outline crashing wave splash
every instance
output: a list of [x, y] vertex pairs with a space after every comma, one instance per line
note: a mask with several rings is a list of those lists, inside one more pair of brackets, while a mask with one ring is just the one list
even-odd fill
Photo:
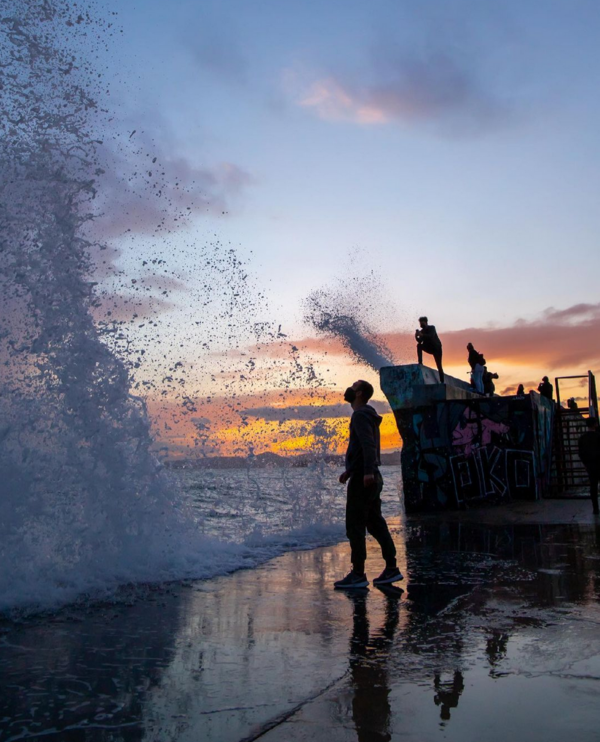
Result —
[[96, 304], [90, 254], [96, 247], [88, 238], [101, 163], [99, 129], [104, 114], [98, 102], [102, 83], [96, 70], [84, 61], [90, 44], [101, 44], [107, 25], [65, 0], [5, 0], [0, 18], [0, 65], [5, 83], [0, 90], [0, 322], [0, 564], [0, 610], [51, 608], [84, 595], [101, 595], [124, 583], [211, 576], [273, 555], [273, 545], [264, 549], [220, 542], [200, 535], [193, 513], [150, 451], [152, 439], [144, 402], [132, 395], [130, 376], [125, 362], [103, 341], [91, 314]]

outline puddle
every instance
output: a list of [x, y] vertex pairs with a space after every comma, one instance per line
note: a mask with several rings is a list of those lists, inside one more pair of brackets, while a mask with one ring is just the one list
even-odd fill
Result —
[[[596, 735], [598, 685], [600, 678], [600, 532], [593, 526], [480, 526], [462, 523], [395, 525], [401, 568], [407, 577], [398, 590], [371, 589], [348, 595], [331, 590], [331, 583], [348, 569], [347, 545], [287, 554], [262, 567], [206, 582], [154, 591], [130, 605], [108, 605], [77, 609], [0, 628], [0, 739], [91, 740], [162, 740], [222, 742], [245, 740], [401, 740], [534, 740], [591, 739]], [[371, 542], [367, 567], [373, 576], [382, 565]]]

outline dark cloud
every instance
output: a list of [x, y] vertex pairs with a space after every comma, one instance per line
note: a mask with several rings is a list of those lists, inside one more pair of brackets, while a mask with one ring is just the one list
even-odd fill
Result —
[[92, 311], [94, 318], [99, 321], [120, 322], [129, 322], [134, 319], [142, 319], [156, 316], [173, 308], [173, 304], [162, 297], [152, 295], [142, 296], [136, 295], [134, 296], [122, 293], [104, 291], [97, 295]]
[[400, 57], [386, 65], [386, 73], [378, 76], [379, 69], [374, 69], [371, 82], [360, 82], [343, 75], [327, 77], [314, 82], [299, 102], [305, 107], [313, 108], [322, 118], [348, 120], [365, 125], [383, 124], [391, 122], [406, 124], [425, 122], [439, 122], [458, 133], [465, 130], [474, 131], [492, 128], [507, 123], [513, 115], [511, 104], [495, 95], [478, 77], [476, 73], [445, 54], [438, 54], [424, 58]]
[[400, 124], [404, 126], [427, 125], [451, 135], [475, 134], [510, 123], [523, 113], [522, 97], [526, 96], [528, 69], [523, 70], [512, 52], [518, 32], [503, 11], [482, 12], [478, 7], [455, 8], [440, 4], [425, 6], [419, 5], [409, 10], [399, 7], [390, 12], [387, 25], [378, 29], [370, 43], [364, 50], [364, 63], [351, 70], [341, 62], [324, 65], [309, 86], [301, 82], [298, 102], [326, 119], [351, 121], [363, 125]]
[[[327, 418], [349, 418], [352, 411], [350, 405], [346, 403], [317, 405], [298, 405], [286, 407], [278, 407], [266, 406], [246, 409], [243, 414], [248, 416], [257, 417], [269, 421], [283, 422], [291, 420], [308, 421]], [[389, 413], [390, 409], [386, 402], [371, 401], [370, 404], [381, 414]]]

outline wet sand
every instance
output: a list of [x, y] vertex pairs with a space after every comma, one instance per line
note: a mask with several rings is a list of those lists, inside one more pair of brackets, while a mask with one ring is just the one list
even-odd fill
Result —
[[[164, 740], [222, 742], [262, 739], [266, 742], [373, 740], [474, 741], [596, 739], [600, 674], [600, 526], [591, 515], [589, 502], [519, 503], [506, 510], [424, 518], [393, 522], [404, 579], [402, 590], [366, 590], [351, 594], [334, 591], [330, 584], [348, 570], [348, 545], [285, 554], [259, 568], [204, 582], [141, 590], [127, 602], [66, 609], [56, 615], [0, 624], [0, 740]], [[369, 541], [368, 573], [371, 578], [383, 567], [374, 543]]]

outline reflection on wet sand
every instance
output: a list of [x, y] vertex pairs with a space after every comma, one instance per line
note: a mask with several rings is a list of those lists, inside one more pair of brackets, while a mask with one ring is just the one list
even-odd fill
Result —
[[[348, 567], [347, 545], [288, 554], [262, 567], [204, 583], [149, 590], [134, 602], [66, 610], [56, 616], [0, 625], [0, 739], [113, 740], [233, 741], [356, 740], [451, 740], [525, 738], [549, 742], [565, 737], [592, 738], [596, 724], [594, 694], [600, 675], [599, 603], [600, 531], [594, 526], [489, 526], [431, 522], [405, 525], [400, 549], [405, 591], [373, 589], [347, 594], [331, 590], [332, 581]], [[369, 568], [375, 573], [379, 565], [375, 551], [369, 554]]]
[[385, 607], [385, 619], [382, 626], [371, 634], [367, 609], [367, 589], [346, 593], [353, 605], [353, 627], [349, 652], [351, 680], [353, 689], [352, 714], [359, 742], [367, 742], [371, 740], [391, 740], [390, 732], [391, 710], [389, 698], [390, 693], [387, 669], [387, 659], [399, 621], [400, 608], [399, 599], [403, 590], [391, 587], [381, 590], [386, 594]]

